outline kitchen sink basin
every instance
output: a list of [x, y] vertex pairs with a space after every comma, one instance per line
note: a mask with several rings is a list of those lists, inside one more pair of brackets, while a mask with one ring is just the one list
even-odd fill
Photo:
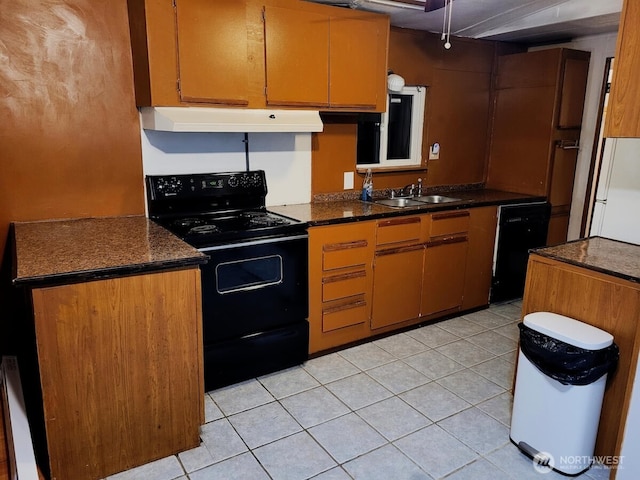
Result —
[[420, 202], [437, 204], [438, 203], [446, 203], [459, 201], [462, 199], [457, 198], [439, 195], [426, 195], [428, 196], [415, 197], [415, 200]]
[[374, 203], [390, 207], [397, 208], [403, 208], [407, 207], [420, 206], [424, 203], [411, 198], [387, 198], [389, 199], [375, 200]]

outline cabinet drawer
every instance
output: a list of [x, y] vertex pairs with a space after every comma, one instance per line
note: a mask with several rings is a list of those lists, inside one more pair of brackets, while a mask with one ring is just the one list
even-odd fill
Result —
[[323, 310], [322, 331], [327, 332], [338, 329], [363, 323], [368, 320], [368, 306], [363, 296], [357, 296], [352, 302], [337, 306], [326, 308]]
[[391, 219], [378, 221], [376, 232], [376, 245], [384, 245], [400, 243], [412, 243], [419, 242], [420, 238], [421, 225], [421, 221], [419, 217], [402, 217]]
[[330, 276], [323, 279], [322, 292], [322, 299], [325, 302], [357, 295], [364, 295], [366, 291], [367, 285], [366, 271], [362, 270], [361, 271], [351, 272], [346, 274]]
[[330, 270], [352, 266], [365, 265], [369, 256], [368, 247], [368, 242], [365, 238], [361, 240], [357, 240], [345, 242], [327, 244], [323, 245], [323, 270]]
[[429, 237], [433, 237], [452, 234], [467, 232], [469, 228], [469, 211], [460, 211], [458, 212], [449, 212], [432, 215]]

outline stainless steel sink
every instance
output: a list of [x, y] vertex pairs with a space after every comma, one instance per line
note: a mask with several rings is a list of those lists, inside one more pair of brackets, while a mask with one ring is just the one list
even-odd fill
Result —
[[461, 201], [461, 198], [457, 198], [439, 195], [428, 195], [426, 196], [414, 197], [414, 200], [425, 203], [431, 203], [435, 204], [440, 203], [447, 203], [452, 202]]
[[416, 199], [410, 198], [387, 198], [389, 199], [376, 200], [373, 202], [377, 204], [395, 208], [403, 208], [415, 206], [420, 206], [424, 204], [424, 202], [417, 201]]

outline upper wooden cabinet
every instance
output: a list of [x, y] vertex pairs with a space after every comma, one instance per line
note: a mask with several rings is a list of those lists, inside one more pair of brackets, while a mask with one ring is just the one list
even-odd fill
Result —
[[365, 12], [350, 10], [318, 8], [318, 5], [298, 4], [286, 7], [265, 5], [264, 19], [267, 89], [267, 105], [308, 106], [321, 108], [357, 110], [383, 110], [386, 99], [386, 53], [389, 28], [387, 18]]
[[248, 105], [248, 65], [246, 7], [245, 2], [234, 0], [176, 0], [177, 47], [178, 53], [178, 82], [177, 86], [181, 102], [211, 103], [227, 105]]
[[388, 16], [292, 0], [174, 0], [128, 0], [137, 106], [178, 106], [185, 105], [242, 106], [251, 108], [290, 107], [351, 111], [383, 111], [386, 107], [386, 82], [389, 21]]
[[283, 8], [266, 5], [264, 32], [265, 39], [267, 105], [300, 105], [322, 107], [329, 107], [329, 17], [323, 14], [298, 8]]
[[624, 0], [621, 19], [618, 33], [612, 85], [608, 103], [605, 131], [605, 137], [640, 137], [640, 116], [638, 112], [640, 108], [640, 91], [637, 87], [637, 79], [640, 74], [640, 40], [637, 26], [640, 22], [640, 5], [638, 1]]

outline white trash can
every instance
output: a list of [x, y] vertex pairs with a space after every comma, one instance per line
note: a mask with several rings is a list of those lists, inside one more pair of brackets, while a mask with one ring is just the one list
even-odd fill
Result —
[[617, 365], [618, 351], [611, 334], [592, 326], [564, 316], [547, 312], [536, 312], [525, 316], [521, 333], [510, 434], [511, 441], [543, 468], [550, 467], [564, 474], [576, 475], [590, 468], [593, 455], [607, 376], [607, 372]]

